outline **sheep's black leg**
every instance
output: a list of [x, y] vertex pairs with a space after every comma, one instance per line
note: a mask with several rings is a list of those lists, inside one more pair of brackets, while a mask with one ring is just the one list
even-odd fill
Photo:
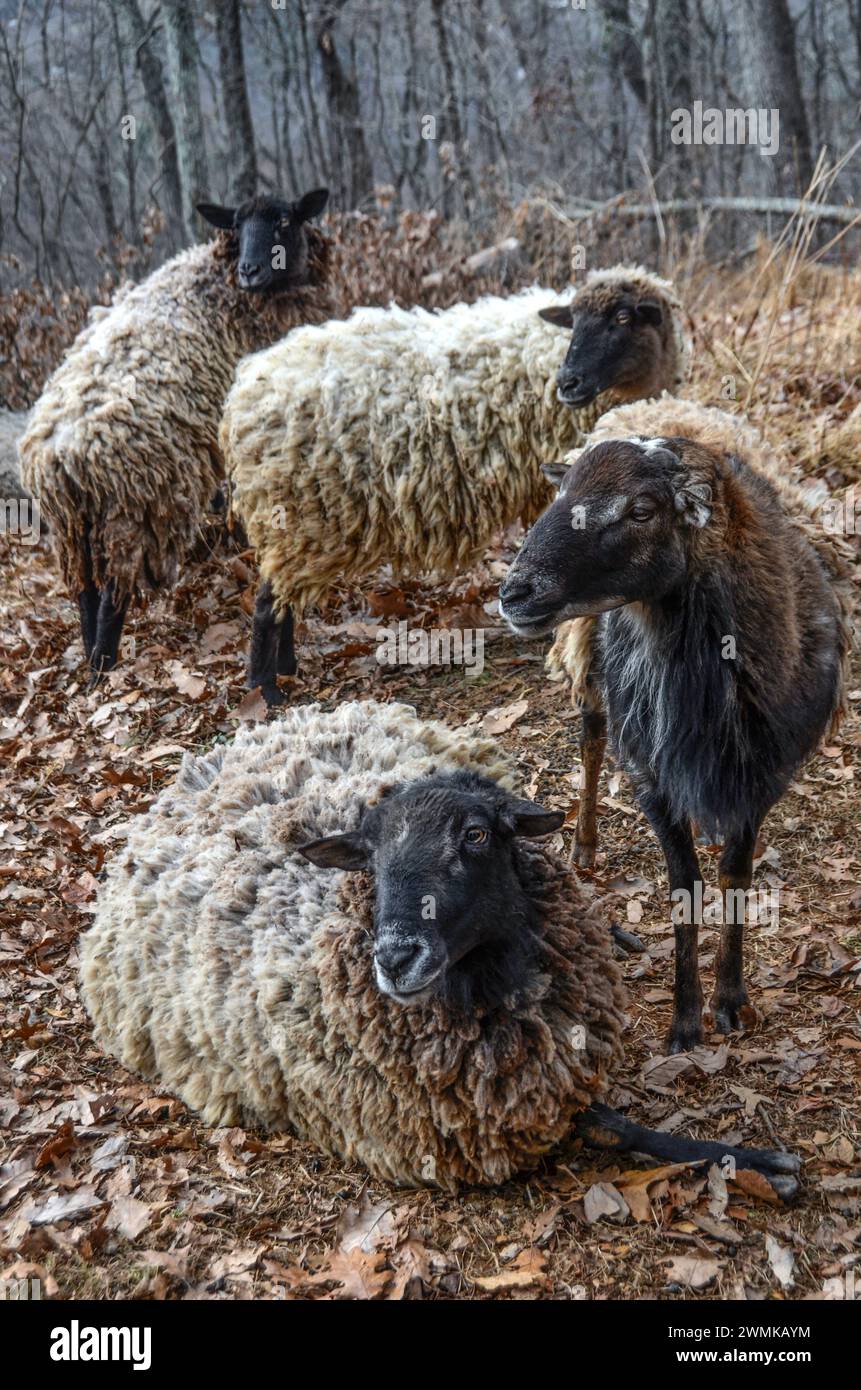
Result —
[[737, 1169], [753, 1169], [766, 1175], [779, 1195], [785, 1198], [793, 1196], [797, 1190], [801, 1161], [797, 1155], [773, 1150], [751, 1149], [652, 1130], [628, 1119], [604, 1104], [595, 1103], [575, 1119], [575, 1133], [587, 1143], [595, 1147], [619, 1150], [635, 1150], [666, 1162], [679, 1163], [707, 1160], [725, 1168], [731, 1164]]
[[96, 641], [98, 616], [100, 601], [99, 589], [90, 579], [79, 593], [78, 598], [81, 632], [85, 658], [90, 658]]
[[689, 821], [677, 822], [663, 797], [650, 788], [640, 791], [640, 803], [660, 842], [667, 864], [671, 894], [684, 890], [685, 898], [673, 898], [673, 910], [675, 945], [675, 983], [673, 1017], [667, 1041], [671, 1054], [686, 1051], [702, 1042], [702, 1013], [703, 997], [699, 977], [698, 954], [698, 930], [702, 899], [702, 880]]
[[710, 1004], [716, 1030], [726, 1033], [742, 1028], [741, 1011], [749, 1003], [743, 972], [743, 943], [747, 901], [746, 895], [751, 883], [757, 830], [751, 829], [728, 838], [719, 863], [719, 884], [723, 900], [723, 919], [715, 966], [715, 988]]
[[82, 539], [82, 565], [84, 585], [78, 596], [79, 611], [82, 640], [85, 656], [88, 660], [96, 643], [100, 596], [98, 588], [94, 582], [91, 552], [89, 541], [89, 531], [87, 530]]
[[90, 663], [93, 673], [89, 688], [94, 688], [102, 674], [112, 669], [116, 664], [120, 642], [129, 601], [128, 597], [116, 602], [114, 582], [110, 580], [101, 593], [99, 604], [95, 641], [90, 656]]
[[282, 704], [284, 697], [277, 684], [277, 676], [279, 661], [279, 625], [275, 615], [272, 588], [269, 580], [260, 585], [256, 599], [247, 677], [247, 683], [251, 690], [259, 686], [266, 702], [269, 706]]
[[288, 607], [278, 623], [277, 674], [290, 676], [295, 675], [297, 670], [297, 663], [294, 642], [294, 622], [292, 609]]
[[597, 798], [599, 778], [606, 744], [606, 717], [599, 704], [591, 702], [591, 696], [588, 703], [584, 700], [582, 708], [581, 742], [582, 779], [573, 860], [579, 867], [590, 867], [594, 865], [597, 846]]

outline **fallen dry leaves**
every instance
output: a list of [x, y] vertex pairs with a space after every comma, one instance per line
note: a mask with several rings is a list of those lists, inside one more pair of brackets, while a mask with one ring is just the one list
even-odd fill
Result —
[[[781, 889], [781, 921], [749, 933], [748, 972], [760, 1019], [743, 1037], [714, 1038], [688, 1056], [667, 1058], [662, 1049], [672, 991], [672, 940], [666, 919], [664, 864], [625, 779], [609, 764], [601, 777], [600, 855], [582, 881], [597, 910], [634, 928], [645, 949], [622, 964], [632, 990], [626, 1064], [609, 1099], [643, 1123], [741, 1143], [793, 1148], [805, 1157], [805, 1189], [792, 1209], [777, 1204], [768, 1182], [751, 1172], [728, 1179], [707, 1165], [650, 1165], [635, 1158], [564, 1147], [531, 1176], [497, 1190], [454, 1194], [393, 1190], [291, 1138], [236, 1129], [208, 1132], [179, 1102], [135, 1081], [95, 1048], [76, 990], [76, 939], [88, 923], [100, 877], [129, 817], [144, 811], [184, 754], [231, 737], [240, 722], [267, 718], [259, 693], [243, 689], [243, 668], [255, 582], [250, 557], [212, 535], [176, 591], [132, 615], [121, 667], [87, 695], [73, 611], [57, 583], [47, 552], [0, 542], [6, 575], [0, 618], [0, 1277], [38, 1277], [47, 1297], [400, 1299], [449, 1298], [838, 1297], [861, 1256], [861, 818], [856, 783], [861, 734], [861, 676], [857, 667], [848, 721], [767, 820], [757, 859], [757, 884]], [[578, 797], [577, 725], [564, 690], [545, 681], [541, 649], [503, 633], [496, 616], [496, 589], [517, 539], [509, 536], [470, 577], [438, 586], [378, 575], [359, 593], [342, 591], [298, 633], [301, 673], [285, 683], [290, 699], [332, 704], [364, 695], [407, 700], [425, 715], [489, 730], [519, 761], [527, 794], [567, 814], [554, 843], [568, 853]], [[413, 626], [453, 623], [486, 628], [485, 672], [469, 682], [459, 670], [380, 667], [375, 658], [377, 628], [405, 619]], [[789, 392], [778, 420], [803, 463], [810, 419], [803, 397]], [[703, 969], [713, 968], [716, 933], [707, 928], [700, 939]], [[708, 325], [696, 389], [708, 399]], [[716, 882], [714, 847], [703, 847], [703, 864]]]

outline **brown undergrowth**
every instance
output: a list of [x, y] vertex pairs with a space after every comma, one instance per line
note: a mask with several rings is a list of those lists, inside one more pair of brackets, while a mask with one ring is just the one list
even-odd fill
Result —
[[[780, 921], [750, 932], [747, 970], [761, 1021], [746, 1035], [710, 1040], [691, 1060], [662, 1056], [673, 980], [662, 858], [624, 780], [608, 765], [601, 786], [601, 853], [587, 887], [648, 949], [625, 962], [631, 997], [625, 1066], [611, 1099], [644, 1122], [750, 1144], [784, 1144], [805, 1156], [805, 1187], [793, 1208], [775, 1207], [761, 1188], [692, 1167], [660, 1168], [568, 1147], [520, 1182], [457, 1196], [391, 1189], [289, 1137], [205, 1129], [177, 1101], [128, 1075], [96, 1050], [76, 991], [76, 943], [123, 820], [145, 808], [186, 750], [230, 737], [241, 720], [265, 716], [258, 698], [242, 688], [254, 582], [253, 559], [211, 532], [177, 590], [136, 612], [129, 623], [122, 666], [87, 695], [76, 621], [46, 550], [1, 541], [4, 576], [0, 620], [0, 1277], [38, 1276], [49, 1296], [184, 1298], [819, 1298], [845, 1295], [861, 1252], [861, 846], [858, 782], [861, 741], [861, 668], [854, 669], [849, 719], [767, 819], [759, 849], [755, 885], [780, 889]], [[506, 635], [495, 616], [495, 590], [516, 541], [507, 536], [472, 574], [445, 585], [378, 575], [358, 592], [340, 592], [299, 631], [301, 675], [288, 684], [292, 700], [334, 702], [369, 695], [407, 700], [428, 716], [483, 725], [518, 757], [528, 792], [569, 815], [560, 841], [569, 846], [577, 802], [576, 724], [562, 688], [547, 683], [540, 649]], [[765, 268], [753, 302], [746, 289], [770, 252], [763, 248], [737, 270], [678, 266], [698, 332], [693, 394], [708, 403], [747, 408], [803, 472], [839, 489], [861, 474], [856, 454], [832, 455], [828, 441], [861, 397], [857, 331], [861, 275], [812, 266], [786, 290], [776, 268]], [[472, 681], [457, 669], [384, 668], [375, 661], [377, 629], [405, 618], [413, 625], [486, 629], [485, 671]], [[708, 976], [717, 937], [704, 930], [700, 958]], [[714, 881], [714, 852], [702, 855]]]

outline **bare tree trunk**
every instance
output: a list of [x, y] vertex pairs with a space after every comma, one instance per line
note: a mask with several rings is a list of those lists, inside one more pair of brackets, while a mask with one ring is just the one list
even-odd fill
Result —
[[737, 10], [741, 23], [741, 37], [747, 80], [748, 98], [755, 106], [778, 110], [780, 123], [780, 149], [775, 156], [762, 162], [769, 165], [772, 181], [778, 191], [784, 193], [793, 186], [803, 193], [811, 180], [812, 165], [809, 129], [799, 80], [794, 31], [786, 0], [747, 0]]
[[[131, 139], [124, 139], [127, 192], [127, 208], [128, 236], [130, 240], [138, 241], [138, 225], [136, 183], [135, 141]], [[111, 20], [123, 113], [127, 114], [130, 110], [130, 103], [126, 77], [125, 56], [117, 8], [111, 7]]]
[[145, 23], [137, 0], [121, 0], [122, 10], [129, 36], [134, 47], [136, 63], [140, 74], [157, 137], [159, 161], [164, 189], [169, 236], [175, 248], [184, 242], [182, 195], [174, 125], [167, 99], [161, 64], [154, 47], [153, 28]]
[[214, 0], [212, 7], [215, 19], [218, 44], [220, 74], [228, 143], [230, 180], [228, 196], [231, 201], [240, 202], [255, 195], [257, 190], [258, 176], [254, 131], [248, 95], [243, 51], [240, 0]]
[[187, 240], [195, 241], [203, 226], [195, 212], [195, 204], [210, 195], [199, 85], [199, 58], [194, 30], [193, 14], [185, 0], [162, 0], [171, 86], [176, 106], [176, 131], [178, 159], [182, 188], [183, 214]]
[[611, 70], [621, 72], [630, 89], [640, 104], [646, 106], [647, 92], [642, 51], [631, 20], [629, 9], [629, 0], [598, 0], [606, 21], [606, 48]]
[[442, 210], [445, 216], [450, 217], [456, 211], [459, 187], [462, 176], [460, 168], [463, 140], [458, 103], [457, 85], [444, 16], [444, 0], [431, 0], [434, 25], [445, 82], [445, 92], [446, 126], [449, 133], [447, 143], [452, 146], [452, 157], [450, 161], [441, 160], [441, 175], [443, 183]]
[[670, 141], [671, 113], [678, 108], [692, 111], [693, 95], [691, 78], [692, 50], [688, 0], [659, 0], [656, 16], [656, 28], [660, 75], [660, 100], [658, 110], [659, 147], [671, 173], [669, 184], [673, 193], [681, 194], [689, 190], [693, 150], [687, 145], [672, 145]]
[[336, 47], [334, 32], [337, 19], [348, 0], [325, 0], [318, 25], [317, 39], [329, 107], [335, 126], [331, 136], [336, 165], [340, 172], [340, 196], [343, 207], [356, 207], [373, 192], [373, 166], [364, 136], [358, 87], [352, 58], [347, 68]]

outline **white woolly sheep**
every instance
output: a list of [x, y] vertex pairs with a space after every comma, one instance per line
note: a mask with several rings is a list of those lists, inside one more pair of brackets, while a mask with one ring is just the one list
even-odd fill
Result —
[[[249, 686], [261, 686], [267, 702], [280, 703], [276, 675], [296, 672], [292, 612], [322, 601], [333, 583], [359, 581], [387, 562], [400, 573], [453, 573], [466, 568], [502, 528], [520, 517], [528, 525], [551, 498], [539, 468], [549, 450], [571, 448], [609, 404], [675, 388], [686, 370], [687, 350], [679, 303], [671, 286], [640, 268], [617, 267], [590, 275], [571, 303], [560, 306], [553, 291], [535, 287], [505, 299], [493, 296], [433, 314], [420, 309], [359, 309], [346, 321], [297, 331], [289, 340], [242, 362], [225, 407], [220, 437], [233, 488], [232, 504], [257, 552], [261, 576], [249, 668]], [[554, 327], [573, 327], [569, 347]]]
[[198, 211], [223, 232], [215, 240], [181, 253], [137, 286], [122, 288], [109, 308], [96, 310], [45, 387], [20, 446], [23, 479], [47, 513], [66, 582], [79, 603], [83, 644], [96, 677], [115, 663], [127, 605], [134, 594], [172, 584], [197, 535], [202, 517], [224, 475], [217, 436], [223, 402], [239, 358], [276, 340], [297, 324], [324, 320], [330, 312], [328, 285], [329, 241], [305, 222], [323, 210], [328, 193], [319, 189], [294, 203], [258, 197], [232, 210], [204, 203]]
[[498, 1183], [531, 1166], [573, 1128], [586, 1140], [678, 1160], [733, 1157], [739, 1166], [760, 1168], [785, 1196], [797, 1187], [798, 1160], [791, 1155], [742, 1150], [647, 1131], [597, 1102], [620, 1058], [624, 999], [606, 928], [590, 912], [566, 862], [530, 841], [559, 827], [564, 815], [522, 800], [511, 790], [511, 768], [491, 741], [418, 719], [409, 707], [353, 701], [325, 714], [319, 706], [298, 707], [278, 722], [242, 729], [232, 744], [184, 760], [175, 783], [130, 825], [126, 846], [110, 867], [81, 950], [83, 995], [99, 1042], [128, 1068], [175, 1092], [209, 1124], [289, 1126], [315, 1147], [364, 1165], [378, 1177], [408, 1184]]

